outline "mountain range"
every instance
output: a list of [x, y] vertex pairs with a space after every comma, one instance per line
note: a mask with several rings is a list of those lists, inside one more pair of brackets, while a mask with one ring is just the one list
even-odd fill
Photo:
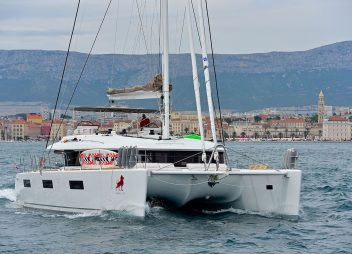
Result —
[[[277, 52], [246, 54], [214, 54], [220, 99], [222, 108], [244, 111], [268, 107], [293, 106], [299, 106], [316, 104], [319, 92], [323, 90], [327, 105], [352, 105], [352, 41], [345, 41], [304, 51], [290, 52]], [[41, 101], [51, 104], [55, 102], [65, 58], [66, 52], [62, 51], [27, 50], [0, 50], [0, 101]], [[99, 106], [107, 104], [106, 91], [107, 87], [123, 87], [144, 84], [160, 71], [160, 55], [131, 55], [97, 54], [90, 57], [72, 102], [75, 105]], [[190, 54], [171, 54], [170, 59], [170, 79], [173, 87], [171, 104], [174, 110], [195, 110]], [[87, 55], [86, 53], [70, 52], [60, 100], [62, 105], [66, 104], [70, 97]], [[204, 106], [206, 101], [204, 83], [201, 64], [201, 56], [198, 56], [198, 68], [202, 89], [202, 99]], [[132, 103], [140, 106], [157, 107], [158, 103], [154, 101], [139, 102]], [[216, 95], [214, 78], [212, 78], [213, 94]], [[214, 66], [209, 66], [212, 73]]]

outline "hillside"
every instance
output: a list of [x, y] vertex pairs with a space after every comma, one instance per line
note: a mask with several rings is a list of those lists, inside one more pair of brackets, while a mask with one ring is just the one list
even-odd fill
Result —
[[[323, 89], [327, 103], [331, 105], [350, 105], [352, 96], [352, 41], [347, 41], [299, 52], [275, 52], [255, 54], [227, 55], [215, 55], [222, 107], [228, 109], [247, 110], [275, 106], [295, 106], [316, 104], [318, 92]], [[62, 51], [21, 50], [0, 50], [0, 101], [40, 101], [53, 103], [58, 87], [65, 55]], [[120, 87], [128, 85], [140, 84], [149, 80], [158, 70], [159, 61], [157, 55], [93, 55], [89, 61], [73, 103], [77, 105], [103, 105], [107, 103], [105, 91], [108, 86]], [[177, 110], [191, 110], [195, 108], [189, 55], [183, 54], [170, 56], [170, 75], [174, 88], [172, 96], [172, 107]], [[63, 96], [66, 101], [78, 76], [85, 58], [86, 54], [74, 52], [70, 55]], [[154, 101], [150, 101], [148, 106], [158, 104]], [[200, 77], [202, 77], [201, 68], [199, 68]]]

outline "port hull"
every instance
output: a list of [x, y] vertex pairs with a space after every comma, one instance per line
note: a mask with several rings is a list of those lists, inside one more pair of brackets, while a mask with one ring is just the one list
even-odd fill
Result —
[[[15, 187], [17, 200], [18, 204], [28, 207], [67, 212], [76, 212], [100, 210], [112, 210], [125, 211], [134, 215], [143, 217], [145, 215], [146, 205], [147, 177], [147, 171], [142, 169], [138, 170], [132, 169], [127, 170], [86, 170], [64, 171], [43, 171], [41, 175], [39, 172], [30, 172], [17, 174]], [[52, 188], [43, 188], [43, 181], [52, 181]], [[24, 180], [30, 180], [30, 187], [24, 187]], [[83, 182], [83, 189], [78, 189], [77, 181]], [[70, 180], [75, 182], [76, 186], [70, 186]], [[121, 176], [124, 178], [121, 183]], [[119, 186], [116, 185], [120, 182]]]

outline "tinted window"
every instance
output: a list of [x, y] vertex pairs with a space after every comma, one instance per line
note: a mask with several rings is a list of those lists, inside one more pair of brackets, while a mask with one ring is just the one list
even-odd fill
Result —
[[79, 160], [79, 152], [73, 151], [65, 151], [65, 166], [78, 166], [80, 165]]
[[69, 181], [70, 189], [81, 189], [83, 190], [84, 188], [83, 181]]
[[43, 188], [53, 188], [53, 184], [52, 180], [42, 180], [43, 186]]
[[24, 187], [26, 187], [30, 188], [31, 187], [31, 183], [29, 179], [24, 179], [23, 182]]
[[[200, 151], [146, 151], [140, 150], [139, 153], [139, 157], [141, 162], [156, 163], [176, 163], [175, 167], [176, 166], [180, 167], [184, 166], [188, 163], [202, 163], [202, 155]], [[220, 163], [224, 163], [224, 157], [223, 152], [219, 152], [219, 159]], [[206, 152], [207, 160], [208, 162], [210, 158], [212, 153], [210, 152]], [[215, 163], [214, 157], [211, 163]]]

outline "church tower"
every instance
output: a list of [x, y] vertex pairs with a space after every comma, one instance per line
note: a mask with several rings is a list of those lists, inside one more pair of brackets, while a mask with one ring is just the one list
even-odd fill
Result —
[[324, 95], [322, 91], [321, 90], [319, 94], [318, 105], [318, 123], [323, 123], [324, 115], [325, 111], [324, 104]]

